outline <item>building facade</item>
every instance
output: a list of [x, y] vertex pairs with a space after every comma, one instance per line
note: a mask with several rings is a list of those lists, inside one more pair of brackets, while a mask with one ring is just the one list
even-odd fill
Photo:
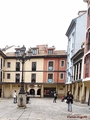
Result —
[[86, 24], [86, 20], [87, 12], [85, 11], [79, 11], [78, 13], [78, 17], [77, 17], [71, 21], [71, 23], [66, 33], [66, 35], [68, 38], [67, 54], [67, 65], [66, 72], [67, 70], [66, 75], [66, 91], [72, 91], [72, 82], [74, 78], [73, 79], [74, 75], [73, 77], [73, 71], [74, 67], [73, 67], [74, 65], [72, 57], [81, 49], [82, 42], [83, 43], [85, 42], [85, 38]]
[[[60, 97], [65, 94], [65, 88], [66, 70], [66, 65], [67, 53], [64, 51], [60, 50], [56, 51], [54, 47], [52, 47], [48, 48], [48, 45], [37, 45], [36, 47], [30, 48], [32, 52], [32, 57], [31, 55], [30, 60], [27, 60], [24, 65], [24, 90], [29, 92], [33, 97], [53, 97], [54, 90], [55, 91], [57, 91], [59, 96]], [[13, 52], [11, 48], [16, 48], [16, 47], [11, 46], [13, 47], [6, 47], [9, 49], [1, 49], [0, 52], [0, 97], [7, 97], [5, 98], [13, 97], [13, 93], [15, 89], [19, 94], [20, 89], [22, 74], [22, 63], [18, 60], [16, 60], [15, 51], [14, 49], [13, 50]], [[10, 48], [11, 50], [10, 52]]]
[[84, 0], [85, 3], [86, 1], [88, 6], [87, 11], [87, 19], [86, 24], [87, 22], [86, 27], [86, 37], [85, 42], [84, 57], [84, 67], [83, 80], [83, 84], [84, 88], [82, 89], [84, 89], [83, 94], [83, 101], [88, 101], [88, 98], [90, 98], [90, 0]]
[[82, 47], [71, 59], [73, 62], [73, 67], [72, 82], [72, 93], [74, 96], [74, 100], [77, 101], [81, 101], [82, 103], [82, 97], [83, 93], [82, 95], [83, 91], [83, 64], [84, 58], [83, 60], [84, 56], [84, 46], [82, 46]]

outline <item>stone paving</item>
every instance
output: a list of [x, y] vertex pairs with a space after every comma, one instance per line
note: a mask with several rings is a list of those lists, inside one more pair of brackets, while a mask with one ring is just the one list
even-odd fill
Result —
[[17, 104], [15, 104], [13, 103], [13, 99], [2, 99], [1, 97], [0, 102], [0, 120], [81, 120], [79, 119], [86, 120], [90, 120], [90, 110], [89, 110], [87, 105], [81, 105], [80, 103], [76, 103], [74, 102], [73, 106], [73, 110], [72, 112], [68, 112], [67, 109], [67, 104], [65, 102], [61, 102], [60, 98], [59, 100], [58, 98], [57, 103], [53, 103], [53, 99], [51, 98], [31, 98], [31, 104], [27, 104], [27, 108], [25, 109], [23, 109], [17, 108]]

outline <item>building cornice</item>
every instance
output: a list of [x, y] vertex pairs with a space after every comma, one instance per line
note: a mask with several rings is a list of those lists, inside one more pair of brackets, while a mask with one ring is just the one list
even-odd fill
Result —
[[6, 58], [6, 56], [0, 49], [0, 55], [5, 58]]
[[[37, 55], [38, 56], [34, 55], [36, 56], [31, 56], [30, 59], [35, 58], [67, 58], [67, 55], [41, 55], [43, 56], [39, 55], [41, 56]], [[6, 56], [6, 59], [16, 59], [16, 57], [14, 56]], [[28, 56], [25, 57], [28, 58]]]
[[67, 38], [69, 36], [72, 30], [76, 24], [76, 19], [73, 19], [71, 22], [70, 26], [69, 26], [67, 31], [66, 34]]
[[72, 56], [71, 60], [74, 59], [82, 53], [84, 54], [84, 48], [81, 48], [81, 49], [77, 51], [74, 55], [75, 56]]

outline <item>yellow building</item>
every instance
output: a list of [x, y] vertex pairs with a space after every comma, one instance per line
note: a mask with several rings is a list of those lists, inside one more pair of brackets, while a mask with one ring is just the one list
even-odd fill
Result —
[[[0, 97], [4, 97], [8, 98], [13, 97], [13, 93], [15, 89], [16, 90], [18, 94], [20, 91], [21, 82], [22, 78], [22, 62], [21, 62], [18, 60], [16, 60], [15, 52], [15, 48], [14, 51], [10, 50], [8, 46], [7, 48], [0, 50]], [[44, 57], [48, 54], [44, 52], [46, 51], [42, 49], [41, 46], [37, 46], [39, 47], [31, 48], [32, 52], [32, 57], [31, 55], [30, 60], [27, 60], [24, 64], [24, 90], [29, 92], [30, 94], [31, 95], [37, 97], [43, 97], [44, 92], [43, 89], [43, 83], [45, 87], [44, 78], [44, 59], [47, 57]], [[55, 86], [56, 83], [50, 83], [48, 84], [53, 84], [49, 86]], [[62, 86], [64, 86], [64, 82], [62, 80]], [[46, 45], [42, 46], [44, 47], [44, 48], [48, 46]], [[66, 54], [65, 52], [65, 58], [63, 59], [66, 59]], [[53, 55], [53, 57], [56, 56], [56, 55]], [[12, 45], [11, 49], [13, 47]], [[56, 52], [54, 53], [56, 54]], [[60, 85], [60, 82], [59, 83]]]

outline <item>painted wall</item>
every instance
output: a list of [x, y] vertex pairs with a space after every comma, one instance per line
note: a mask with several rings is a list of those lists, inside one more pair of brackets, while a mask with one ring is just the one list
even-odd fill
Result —
[[[43, 81], [44, 83], [47, 82], [48, 78], [48, 73], [53, 73], [53, 82], [54, 82], [58, 83], [56, 82], [61, 83], [65, 82], [66, 76], [66, 72], [61, 72], [64, 73], [64, 78], [62, 81], [60, 78], [60, 72], [58, 72], [48, 71], [48, 63], [49, 61], [53, 61], [54, 65], [53, 66], [53, 70], [59, 71], [57, 70], [66, 71], [66, 62], [66, 58], [58, 58], [60, 59], [56, 58], [47, 58], [45, 59], [44, 60], [44, 70], [49, 72], [44, 72]], [[61, 59], [62, 60], [64, 60], [65, 62], [65, 66], [63, 67], [60, 66]]]
[[85, 42], [86, 38], [86, 25], [87, 13], [86, 13], [80, 17], [77, 18], [76, 32], [75, 46], [75, 54], [81, 47], [82, 42]]

